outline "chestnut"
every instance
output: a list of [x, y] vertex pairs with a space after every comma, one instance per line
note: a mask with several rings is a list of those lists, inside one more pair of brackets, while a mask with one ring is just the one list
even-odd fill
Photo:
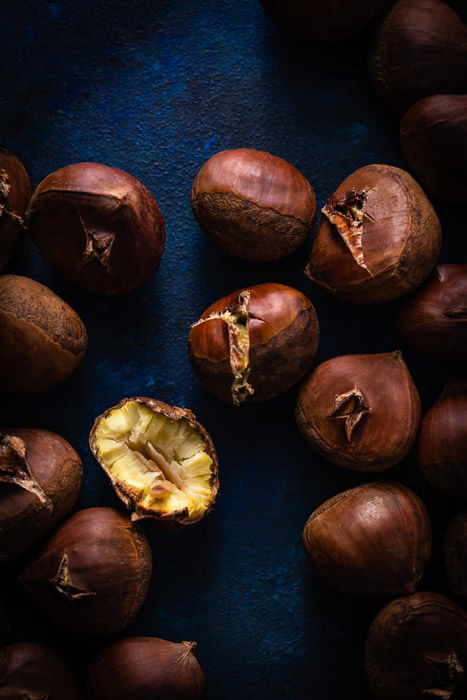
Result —
[[363, 167], [353, 173], [342, 182], [323, 208], [306, 273], [314, 281], [340, 298], [354, 303], [367, 304], [389, 301], [410, 292], [425, 279], [435, 264], [441, 244], [441, 226], [435, 211], [421, 188], [407, 172], [391, 166], [374, 164]]
[[53, 387], [68, 377], [83, 359], [87, 348], [87, 337], [86, 330], [80, 318], [72, 308], [45, 286], [29, 278], [13, 275], [1, 275], [0, 280], [0, 335], [2, 339], [0, 346], [0, 392], [20, 393], [44, 391]]
[[410, 168], [423, 185], [445, 202], [460, 205], [467, 205], [467, 95], [435, 95], [419, 101], [409, 109], [402, 120], [400, 130], [402, 150]]
[[462, 93], [467, 92], [467, 27], [459, 15], [447, 4], [441, 0], [399, 0], [390, 11], [377, 32], [369, 61], [370, 76], [375, 89], [380, 97], [389, 108], [402, 113], [418, 100], [431, 95]]
[[294, 288], [275, 283], [266, 283], [238, 290], [215, 302], [204, 311], [200, 319], [191, 329], [189, 335], [189, 355], [194, 369], [202, 384], [219, 399], [238, 406], [246, 400], [259, 401], [271, 398], [285, 391], [302, 378], [312, 363], [317, 350], [319, 339], [319, 327], [316, 312], [312, 303], [304, 294]]
[[291, 254], [302, 245], [310, 233], [316, 215], [316, 199], [313, 189], [307, 179], [294, 167], [286, 161], [269, 153], [247, 148], [240, 148], [216, 153], [202, 167], [196, 176], [192, 188], [192, 210], [200, 226], [223, 252], [236, 257], [257, 261], [268, 261], [277, 260]]
[[158, 269], [165, 242], [164, 219], [156, 202], [144, 185], [133, 176], [119, 169], [98, 163], [77, 163], [62, 168], [50, 174], [38, 186], [32, 196], [28, 212], [28, 229], [42, 256], [68, 279], [90, 291], [111, 294], [126, 292], [147, 282]]
[[117, 494], [131, 512], [132, 521], [149, 518], [173, 525], [188, 525], [197, 522], [204, 517], [214, 502], [218, 489], [218, 463], [216, 451], [210, 436], [191, 411], [170, 405], [154, 399], [142, 397], [124, 398], [118, 405], [110, 408], [96, 419], [90, 435], [91, 450], [101, 466], [109, 477]]
[[59, 527], [25, 569], [21, 577], [22, 582], [28, 591], [54, 620], [57, 624], [74, 633], [96, 636], [111, 635], [121, 630], [134, 618], [146, 596], [152, 570], [152, 559], [150, 546], [144, 534], [131, 522], [130, 518], [111, 508], [99, 507], [78, 511]]
[[154, 637], [135, 637], [121, 639], [101, 652], [90, 668], [88, 674], [88, 691], [90, 700], [186, 700], [199, 700], [205, 696], [205, 678], [202, 670], [193, 653], [196, 644], [192, 642], [175, 643]]
[[467, 687], [467, 614], [461, 607], [443, 595], [430, 592], [419, 592], [393, 601], [380, 611], [373, 622], [366, 641], [365, 660], [369, 685], [373, 697], [383, 700], [424, 700], [428, 698], [439, 698], [447, 700], [466, 697]]
[[73, 507], [79, 495], [83, 470], [81, 461], [77, 453], [67, 441], [58, 435], [47, 430], [22, 428], [0, 432], [0, 539], [0, 561], [21, 556], [48, 533]]
[[29, 177], [22, 163], [13, 155], [4, 149], [0, 149], [0, 270], [5, 266], [12, 254], [15, 242], [24, 225], [24, 219], [31, 192]]
[[456, 595], [463, 598], [467, 598], [467, 511], [465, 510], [455, 515], [448, 524], [445, 537], [445, 562], [448, 588]]
[[418, 393], [400, 352], [391, 353], [338, 356], [319, 365], [301, 387], [296, 406], [296, 420], [301, 433], [317, 452], [341, 466], [359, 471], [382, 471], [399, 462], [410, 450], [415, 440], [420, 420], [421, 408]]
[[409, 489], [397, 483], [378, 482], [363, 485], [340, 493], [328, 500], [313, 512], [306, 523], [303, 534], [304, 543], [314, 569], [330, 586], [344, 592], [360, 596], [375, 597], [415, 592], [423, 575], [431, 550], [431, 528], [426, 510], [421, 500]]
[[398, 312], [396, 320], [397, 327], [406, 342], [419, 354], [438, 360], [457, 361], [467, 361], [467, 264], [453, 265], [438, 265], [424, 285], [403, 302]]

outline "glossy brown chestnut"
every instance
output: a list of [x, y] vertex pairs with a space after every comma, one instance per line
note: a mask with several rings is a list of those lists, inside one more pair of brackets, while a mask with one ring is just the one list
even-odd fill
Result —
[[411, 170], [420, 182], [443, 201], [457, 205], [467, 205], [467, 95], [435, 95], [421, 100], [411, 107], [402, 119], [400, 131], [402, 150]]
[[13, 275], [1, 275], [0, 280], [0, 336], [2, 340], [0, 347], [0, 392], [20, 393], [44, 391], [62, 382], [80, 363], [84, 357], [87, 347], [87, 336], [85, 327], [75, 311], [49, 289], [43, 285], [29, 278]]
[[94, 662], [88, 673], [88, 691], [90, 700], [199, 700], [205, 696], [205, 678], [202, 670], [193, 653], [196, 644], [192, 642], [175, 643], [152, 637], [134, 637], [121, 639], [103, 651]]
[[221, 400], [238, 405], [247, 400], [258, 401], [271, 398], [285, 391], [302, 378], [312, 363], [319, 343], [319, 326], [315, 310], [309, 299], [296, 289], [276, 283], [267, 283], [239, 290], [217, 301], [206, 309], [197, 323], [191, 328], [189, 336], [189, 351], [191, 362], [198, 377], [205, 387]]
[[296, 420], [301, 433], [317, 452], [340, 466], [360, 471], [382, 471], [397, 463], [409, 452], [415, 440], [420, 420], [421, 407], [418, 393], [400, 352], [379, 354], [338, 356], [319, 365], [301, 387], [296, 406]]
[[314, 191], [307, 179], [294, 167], [284, 160], [265, 152], [252, 149], [242, 148], [220, 152], [211, 157], [202, 167], [195, 178], [192, 189], [192, 208], [199, 225], [222, 251], [230, 255], [250, 260], [276, 260], [291, 254], [304, 243], [311, 230], [316, 215], [316, 201]]
[[415, 592], [423, 575], [431, 551], [431, 528], [427, 513], [421, 500], [408, 488], [396, 483], [379, 482], [360, 486], [338, 494], [324, 503], [312, 513], [304, 528], [304, 543], [315, 571], [332, 587], [350, 594], [373, 597]]
[[467, 92], [467, 27], [457, 13], [442, 0], [399, 0], [389, 13], [377, 32], [369, 60], [370, 76], [374, 86], [380, 97], [389, 108], [402, 113], [420, 99], [432, 95], [463, 93]]
[[448, 525], [445, 538], [445, 560], [447, 583], [450, 590], [456, 595], [463, 598], [467, 598], [467, 511], [464, 510], [455, 515], [451, 520]]
[[57, 434], [41, 429], [14, 429], [0, 432], [0, 560], [15, 558], [20, 556], [43, 538], [73, 507], [79, 495], [83, 472], [81, 460], [71, 445]]
[[98, 163], [77, 163], [60, 169], [47, 176], [38, 186], [32, 196], [28, 213], [28, 229], [44, 258], [67, 278], [91, 291], [109, 294], [122, 293], [146, 283], [158, 269], [165, 244], [164, 220], [156, 201], [140, 181], [124, 171]]
[[90, 508], [76, 513], [57, 529], [21, 575], [21, 580], [28, 591], [54, 620], [57, 624], [74, 633], [93, 636], [109, 635], [118, 632], [134, 618], [146, 596], [152, 570], [151, 549], [146, 538], [126, 516], [111, 508]]
[[55, 651], [43, 645], [30, 643], [15, 643], [0, 649], [0, 700], [83, 700], [83, 695], [78, 684], [68, 666]]
[[420, 592], [393, 601], [381, 610], [373, 622], [366, 642], [365, 659], [368, 679], [372, 696], [381, 700], [426, 700], [427, 698], [451, 700], [466, 698], [467, 686], [467, 614], [461, 607], [443, 595], [429, 592]]
[[438, 217], [423, 191], [411, 176], [401, 169], [385, 165], [368, 165], [356, 171], [344, 180], [323, 208], [306, 273], [313, 280], [340, 298], [356, 303], [367, 304], [389, 301], [411, 291], [425, 279], [435, 264], [441, 244], [441, 227]]
[[28, 175], [22, 163], [13, 155], [4, 149], [0, 149], [0, 270], [4, 267], [12, 253], [16, 239], [24, 226], [24, 218], [31, 194], [31, 188]]

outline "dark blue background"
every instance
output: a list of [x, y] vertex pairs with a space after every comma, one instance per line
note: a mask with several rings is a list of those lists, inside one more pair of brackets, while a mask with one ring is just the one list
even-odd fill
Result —
[[[147, 395], [192, 408], [211, 433], [220, 454], [221, 491], [215, 509], [205, 521], [183, 533], [166, 533], [150, 522], [144, 526], [153, 544], [155, 564], [150, 596], [127, 633], [196, 640], [212, 699], [307, 698], [331, 700], [366, 698], [361, 651], [369, 622], [384, 601], [359, 601], [329, 590], [310, 571], [301, 542], [302, 527], [311, 511], [332, 494], [369, 480], [366, 475], [345, 471], [316, 456], [299, 437], [293, 418], [295, 391], [268, 402], [236, 409], [219, 403], [200, 388], [190, 368], [186, 346], [188, 329], [208, 304], [236, 288], [266, 281], [281, 281], [307, 292], [317, 308], [323, 334], [317, 362], [339, 354], [403, 350], [427, 409], [441, 391], [445, 379], [461, 369], [420, 360], [402, 345], [391, 324], [396, 303], [367, 309], [339, 302], [312, 284], [302, 274], [309, 246], [290, 258], [274, 264], [255, 264], [227, 258], [211, 247], [191, 215], [189, 196], [192, 179], [203, 162], [218, 150], [243, 146], [268, 150], [291, 161], [309, 178], [317, 193], [319, 206], [349, 172], [368, 163], [381, 162], [404, 167], [398, 144], [398, 121], [381, 106], [368, 84], [365, 65], [370, 32], [336, 47], [313, 47], [282, 36], [265, 17], [257, 0], [99, 0], [40, 2], [33, 0], [3, 0], [0, 10], [1, 144], [24, 160], [35, 186], [51, 171], [75, 161], [98, 161], [127, 170], [142, 180], [158, 200], [167, 221], [167, 247], [159, 273], [147, 287], [117, 299], [90, 295], [64, 281], [43, 262], [29, 240], [23, 240], [7, 271], [28, 275], [50, 286], [79, 312], [89, 329], [89, 352], [81, 368], [57, 390], [34, 396], [1, 399], [0, 418], [4, 425], [49, 428], [65, 436], [80, 451], [86, 467], [81, 506], [121, 505], [89, 451], [86, 439], [95, 416], [127, 395]], [[15, 568], [2, 574], [2, 588], [11, 615], [14, 640], [43, 640], [61, 649], [80, 673], [99, 645], [74, 639], [57, 629], [14, 584]], [[413, 454], [386, 475], [414, 487], [427, 501], [435, 528], [435, 553], [424, 586], [444, 590], [439, 545], [446, 519], [452, 510], [433, 496], [419, 476]], [[465, 213], [436, 204], [444, 226], [443, 262], [466, 262]]]

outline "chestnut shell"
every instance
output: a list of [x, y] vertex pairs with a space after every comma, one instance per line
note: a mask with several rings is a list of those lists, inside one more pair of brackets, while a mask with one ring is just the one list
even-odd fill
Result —
[[28, 175], [22, 163], [13, 155], [4, 149], [0, 149], [0, 270], [5, 266], [12, 254], [15, 242], [24, 225], [24, 218], [31, 194], [31, 187]]
[[447, 584], [450, 590], [457, 596], [467, 600], [467, 511], [465, 510], [456, 514], [450, 521], [446, 531], [444, 547]]

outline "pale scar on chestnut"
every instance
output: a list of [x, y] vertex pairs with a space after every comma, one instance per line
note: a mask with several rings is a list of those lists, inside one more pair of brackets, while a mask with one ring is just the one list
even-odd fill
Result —
[[62, 558], [55, 576], [51, 579], [51, 583], [57, 591], [63, 594], [69, 599], [73, 600], [96, 595], [96, 592], [88, 591], [73, 584], [69, 566], [68, 554], [65, 552]]
[[6, 483], [23, 489], [35, 495], [49, 510], [53, 509], [52, 503], [36, 480], [32, 476], [27, 460], [26, 451], [26, 446], [23, 440], [16, 436], [4, 435], [0, 434], [0, 483]]
[[348, 392], [335, 396], [334, 409], [329, 418], [343, 421], [347, 442], [351, 442], [354, 430], [366, 414], [371, 413], [371, 408], [367, 405], [362, 392], [358, 387], [355, 387]]
[[371, 272], [365, 261], [363, 247], [363, 227], [365, 219], [374, 222], [374, 218], [365, 211], [365, 207], [369, 190], [363, 190], [359, 192], [352, 190], [346, 194], [344, 198], [338, 200], [330, 198], [321, 210], [324, 215], [337, 230], [348, 249], [359, 266], [363, 268], [371, 275]]

